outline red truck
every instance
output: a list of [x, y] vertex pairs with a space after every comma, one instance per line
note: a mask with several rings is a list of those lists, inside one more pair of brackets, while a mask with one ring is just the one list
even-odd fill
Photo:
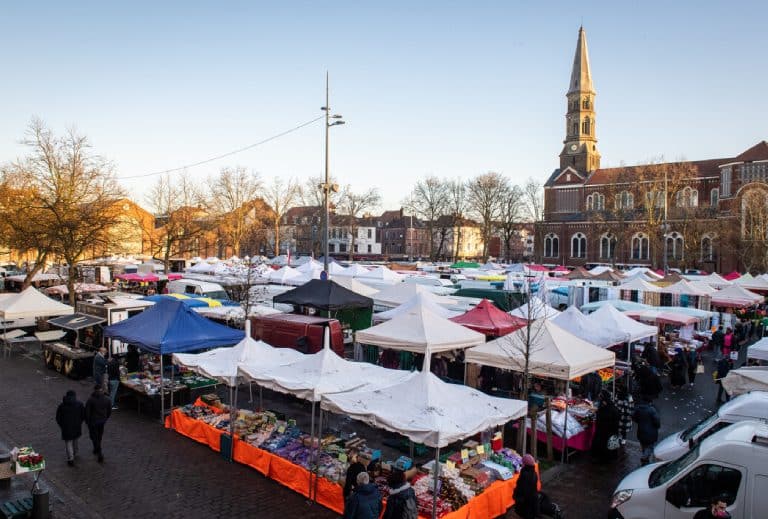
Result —
[[301, 315], [297, 314], [275, 314], [266, 316], [251, 317], [251, 334], [254, 339], [263, 341], [275, 347], [287, 347], [296, 349], [305, 353], [314, 353], [321, 350], [323, 346], [324, 331], [326, 327], [330, 328], [330, 348], [340, 356], [344, 357], [344, 338], [340, 322], [336, 319]]

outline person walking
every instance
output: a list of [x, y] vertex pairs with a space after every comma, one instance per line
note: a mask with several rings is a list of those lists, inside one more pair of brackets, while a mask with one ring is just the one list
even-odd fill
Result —
[[660, 427], [660, 418], [658, 412], [650, 400], [644, 396], [641, 401], [635, 409], [633, 416], [633, 420], [638, 424], [637, 437], [642, 449], [641, 456], [641, 464], [646, 465], [649, 463], [653, 454], [653, 448], [658, 439], [658, 431]]
[[74, 466], [75, 458], [78, 453], [78, 440], [82, 434], [82, 423], [85, 418], [85, 409], [82, 403], [77, 399], [75, 390], [68, 390], [64, 396], [56, 411], [56, 421], [61, 430], [62, 439], [65, 443], [65, 448], [68, 466]]
[[728, 327], [725, 334], [723, 339], [722, 356], [726, 358], [730, 358], [730, 353], [734, 346], [734, 334], [731, 328]]
[[[599, 399], [599, 403], [596, 415], [595, 434], [593, 438], [591, 447], [592, 453], [598, 460], [604, 462], [611, 459], [615, 459], [618, 453], [618, 438], [620, 418], [620, 413], [613, 401], [609, 392], [603, 390], [600, 394]], [[616, 442], [616, 445], [611, 445], [612, 440]]]
[[390, 491], [382, 519], [418, 519], [418, 509], [415, 492], [411, 486], [406, 480], [404, 471], [399, 470], [395, 470], [391, 475], [388, 481]]
[[539, 512], [538, 483], [538, 476], [535, 470], [535, 460], [531, 454], [525, 454], [522, 458], [523, 465], [513, 492], [514, 506], [515, 512], [523, 519], [535, 519]]
[[101, 385], [96, 385], [92, 394], [85, 404], [85, 420], [89, 430], [89, 435], [93, 445], [93, 452], [97, 457], [99, 463], [103, 463], [104, 459], [102, 449], [102, 442], [105, 425], [111, 414], [112, 407], [108, 396], [104, 394], [103, 389]]
[[693, 388], [699, 363], [698, 359], [698, 355], [695, 348], [690, 346], [686, 346], [684, 351], [687, 364], [687, 370], [689, 385]]
[[626, 440], [629, 432], [632, 428], [633, 424], [633, 415], [635, 406], [632, 394], [623, 387], [619, 389], [616, 405], [619, 411], [619, 435], [621, 439], [620, 441], [622, 445], [626, 444]]
[[724, 339], [723, 326], [721, 325], [712, 335], [711, 343], [713, 347], [714, 355], [715, 360], [719, 360], [722, 355], [722, 348], [724, 345]]
[[120, 382], [120, 364], [116, 357], [112, 356], [107, 363], [107, 374], [109, 393], [111, 404], [113, 410], [117, 410], [116, 401], [116, 397]]
[[376, 485], [370, 482], [370, 478], [368, 472], [361, 472], [357, 477], [357, 490], [348, 497], [345, 503], [344, 519], [378, 519], [380, 515], [382, 502], [380, 493]]
[[722, 379], [726, 377], [730, 370], [731, 366], [730, 360], [726, 355], [717, 362], [715, 382], [718, 386], [718, 390], [716, 402], [718, 405], [722, 403], [722, 398], [725, 394], [725, 402], [729, 401], [730, 397], [722, 384]]
[[94, 383], [102, 386], [103, 391], [107, 392], [107, 369], [106, 348], [102, 346], [99, 348], [94, 356], [93, 363], [93, 375]]
[[686, 381], [687, 364], [682, 348], [679, 347], [675, 349], [675, 354], [672, 360], [671, 367], [670, 382], [673, 389], [679, 389], [683, 387]]

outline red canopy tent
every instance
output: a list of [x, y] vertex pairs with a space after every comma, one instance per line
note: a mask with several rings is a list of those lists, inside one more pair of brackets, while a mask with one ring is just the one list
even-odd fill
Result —
[[125, 281], [142, 282], [154, 282], [159, 281], [160, 278], [157, 275], [151, 274], [127, 273], [129, 274], [119, 274], [114, 277]]
[[732, 272], [722, 276], [725, 280], [730, 281], [732, 281], [741, 277], [741, 275], [736, 271], [732, 271]]
[[449, 320], [483, 334], [499, 337], [510, 333], [526, 325], [527, 321], [517, 317], [512, 316], [494, 306], [489, 300], [483, 299], [476, 307], [462, 315], [451, 318]]

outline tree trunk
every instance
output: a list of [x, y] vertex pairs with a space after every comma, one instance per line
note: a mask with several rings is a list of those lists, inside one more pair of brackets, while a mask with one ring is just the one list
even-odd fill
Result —
[[274, 224], [274, 252], [275, 256], [279, 256], [280, 252], [280, 241], [279, 232], [280, 228], [279, 219], [275, 217]]

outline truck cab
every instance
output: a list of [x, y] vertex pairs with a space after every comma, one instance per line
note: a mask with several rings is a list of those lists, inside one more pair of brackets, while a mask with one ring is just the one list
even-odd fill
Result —
[[708, 507], [712, 497], [722, 496], [728, 507], [728, 511], [733, 519], [748, 519], [766, 516], [768, 509], [768, 423], [756, 421], [742, 421], [725, 428], [707, 438], [673, 461], [650, 464], [631, 473], [622, 480], [614, 493], [609, 514], [611, 519], [692, 519], [697, 512]]

